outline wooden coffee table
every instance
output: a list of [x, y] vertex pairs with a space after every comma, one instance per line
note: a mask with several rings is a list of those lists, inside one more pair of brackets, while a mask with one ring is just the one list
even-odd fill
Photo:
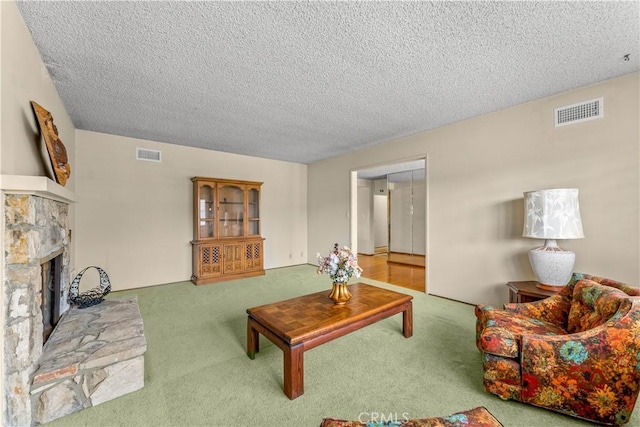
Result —
[[282, 350], [284, 355], [284, 392], [292, 400], [304, 394], [304, 371], [303, 352], [393, 315], [403, 312], [403, 335], [407, 338], [412, 337], [412, 296], [361, 283], [357, 283], [349, 286], [352, 297], [345, 305], [336, 305], [328, 298], [329, 290], [248, 309], [247, 340], [247, 355], [253, 360], [259, 349], [259, 333], [267, 338]]

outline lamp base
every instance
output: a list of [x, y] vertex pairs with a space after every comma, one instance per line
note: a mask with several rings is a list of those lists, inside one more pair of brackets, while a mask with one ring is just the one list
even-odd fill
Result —
[[554, 285], [546, 285], [539, 282], [536, 284], [536, 288], [538, 288], [547, 291], [554, 292], [558, 292], [562, 290], [566, 285], [562, 286]]
[[559, 289], [567, 284], [571, 278], [575, 261], [575, 253], [566, 249], [558, 247], [554, 239], [547, 239], [544, 246], [532, 249], [529, 253], [529, 258], [533, 271], [537, 278], [539, 283], [537, 287], [548, 290]]

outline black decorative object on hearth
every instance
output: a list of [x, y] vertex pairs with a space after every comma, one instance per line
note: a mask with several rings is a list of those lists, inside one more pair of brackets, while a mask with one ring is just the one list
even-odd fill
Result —
[[[84, 269], [76, 275], [71, 284], [69, 292], [69, 300], [70, 304], [76, 306], [81, 309], [89, 307], [98, 304], [103, 301], [105, 296], [110, 292], [111, 286], [109, 278], [106, 272], [98, 266], [91, 266]], [[100, 282], [100, 286], [79, 294], [79, 285], [83, 275], [89, 268], [94, 268], [98, 271]]]

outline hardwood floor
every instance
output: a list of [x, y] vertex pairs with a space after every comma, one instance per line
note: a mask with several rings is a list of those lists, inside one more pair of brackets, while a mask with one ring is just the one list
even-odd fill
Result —
[[387, 254], [368, 255], [358, 254], [358, 262], [363, 271], [362, 275], [363, 277], [384, 282], [422, 292], [426, 292], [425, 279], [425, 268], [420, 266], [391, 263], [387, 263]]

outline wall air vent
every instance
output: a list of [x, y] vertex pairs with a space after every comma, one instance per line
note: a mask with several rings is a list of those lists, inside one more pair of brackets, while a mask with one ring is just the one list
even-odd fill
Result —
[[600, 98], [591, 100], [554, 109], [554, 117], [555, 127], [601, 118], [604, 116], [603, 102], [603, 98]]
[[136, 159], [139, 160], [158, 162], [162, 161], [161, 160], [161, 151], [141, 148], [136, 148]]

